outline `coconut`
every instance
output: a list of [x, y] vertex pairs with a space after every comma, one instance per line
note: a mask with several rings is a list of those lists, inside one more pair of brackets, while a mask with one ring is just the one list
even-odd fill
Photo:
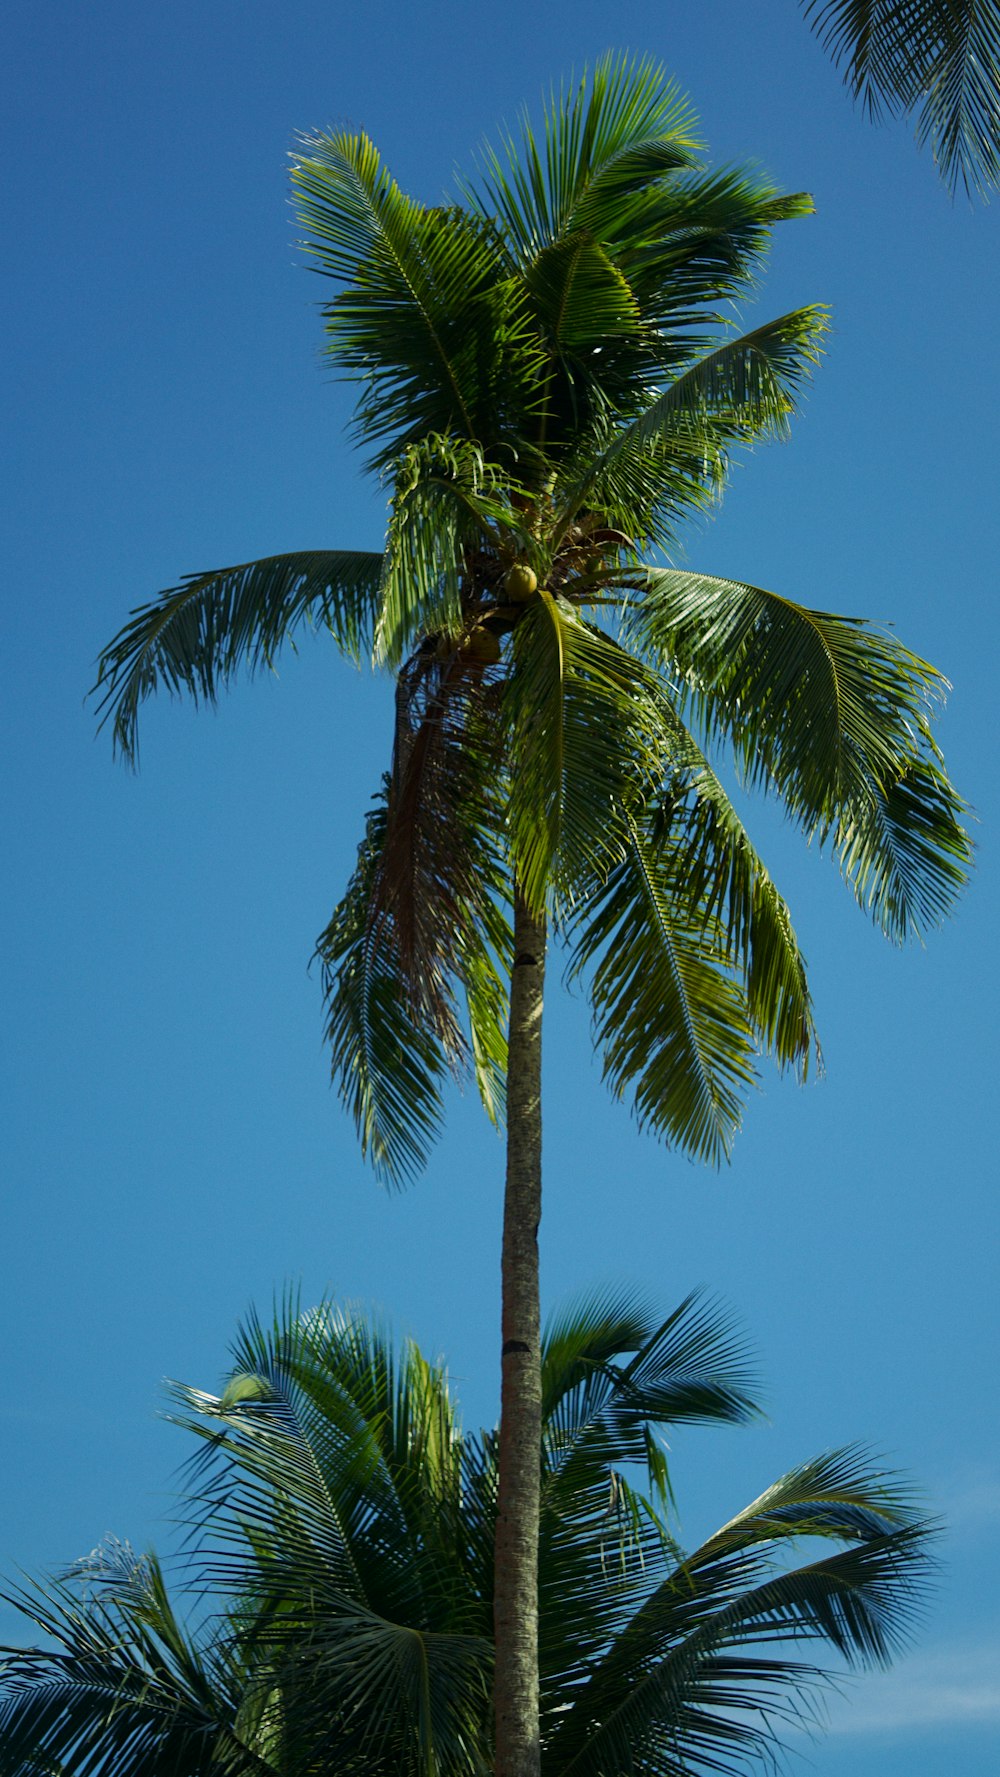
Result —
[[471, 633], [463, 650], [466, 656], [485, 665], [497, 664], [500, 660], [502, 652], [500, 639], [493, 631], [483, 626], [477, 626]]
[[507, 571], [504, 577], [504, 586], [507, 596], [514, 602], [527, 602], [537, 591], [538, 581], [534, 571], [527, 563], [515, 563]]

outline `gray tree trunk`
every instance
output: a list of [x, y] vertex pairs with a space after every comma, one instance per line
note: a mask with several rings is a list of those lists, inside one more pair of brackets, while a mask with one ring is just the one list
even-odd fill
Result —
[[507, 1157], [502, 1257], [502, 1377], [499, 1443], [499, 1487], [494, 1586], [495, 1668], [495, 1777], [539, 1777], [538, 1580], [541, 1414], [540, 1324], [538, 1233], [541, 1211], [541, 1036], [546, 938], [545, 920], [529, 913], [515, 887], [514, 908], [514, 961], [511, 985], [507, 1095]]

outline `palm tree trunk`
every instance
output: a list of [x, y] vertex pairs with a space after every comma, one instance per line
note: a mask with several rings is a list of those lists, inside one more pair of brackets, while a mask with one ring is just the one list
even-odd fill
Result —
[[531, 914], [514, 885], [514, 961], [511, 984], [507, 1096], [507, 1157], [502, 1256], [502, 1378], [498, 1465], [499, 1481], [494, 1590], [495, 1668], [495, 1777], [538, 1777], [540, 1769], [538, 1650], [538, 1556], [540, 1489], [541, 1400], [538, 1230], [541, 1213], [541, 1034], [546, 938], [545, 917]]

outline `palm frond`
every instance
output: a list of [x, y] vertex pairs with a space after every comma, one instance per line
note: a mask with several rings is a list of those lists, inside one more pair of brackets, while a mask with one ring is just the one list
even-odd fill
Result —
[[609, 210], [620, 214], [630, 197], [667, 172], [693, 165], [700, 145], [694, 135], [695, 118], [688, 103], [655, 62], [608, 54], [598, 60], [592, 76], [551, 97], [545, 113], [543, 139], [539, 142], [526, 115], [522, 115], [520, 141], [505, 135], [499, 151], [486, 146], [482, 152], [484, 172], [480, 194], [468, 187], [464, 193], [484, 218], [496, 216], [524, 262], [563, 236], [583, 228], [600, 239]]
[[391, 178], [367, 136], [339, 133], [305, 138], [291, 174], [299, 218], [309, 232], [305, 245], [319, 268], [345, 287], [325, 309], [330, 355], [347, 376], [363, 384], [357, 412], [361, 434], [382, 446], [375, 462], [386, 465], [407, 445], [430, 433], [453, 433], [470, 441], [504, 434], [503, 413], [510, 411], [514, 434], [537, 377], [539, 350], [532, 337], [522, 290], [505, 272], [494, 229], [457, 208], [427, 208], [406, 197]]
[[[553, 1736], [551, 1769], [591, 1777], [638, 1759], [646, 1770], [671, 1777], [693, 1765], [722, 1773], [742, 1771], [749, 1757], [772, 1757], [779, 1748], [782, 1720], [800, 1718], [831, 1672], [803, 1658], [795, 1644], [824, 1643], [850, 1665], [884, 1664], [907, 1639], [927, 1575], [927, 1543], [934, 1530], [895, 1481], [874, 1470], [865, 1452], [847, 1449], [801, 1466], [663, 1577], [574, 1693]], [[819, 1535], [847, 1545], [828, 1558], [789, 1570], [775, 1558], [788, 1540]]]
[[897, 942], [920, 937], [947, 919], [969, 879], [973, 855], [972, 841], [962, 821], [968, 810], [928, 746], [928, 755], [911, 760], [887, 782], [872, 781], [866, 794], [855, 799], [838, 821], [835, 842], [838, 862], [857, 899], [886, 934]]
[[345, 895], [317, 942], [316, 953], [321, 962], [327, 1014], [326, 1034], [341, 1099], [352, 1114], [363, 1152], [381, 1178], [390, 1183], [400, 1183], [422, 1170], [442, 1120], [441, 1088], [450, 1063], [439, 1036], [412, 1004], [396, 948], [371, 919], [388, 828], [385, 788], [369, 815], [356, 869]]
[[586, 974], [595, 1020], [595, 1040], [603, 1052], [604, 1075], [617, 1097], [630, 1093], [639, 1124], [695, 1156], [715, 1165], [728, 1154], [741, 1121], [744, 1096], [756, 1080], [754, 1024], [743, 988], [727, 967], [727, 931], [708, 884], [699, 899], [678, 889], [690, 888], [689, 864], [682, 845], [662, 813], [630, 817], [624, 855], [576, 905], [570, 936], [573, 974]]
[[609, 456], [677, 434], [727, 442], [784, 437], [801, 388], [817, 362], [827, 324], [825, 310], [816, 305], [790, 313], [734, 339], [728, 339], [690, 365], [619, 434], [611, 447]]
[[[546, 1332], [543, 1348], [543, 1403], [544, 1419], [541, 1546], [539, 1574], [543, 1713], [551, 1712], [555, 1729], [570, 1687], [583, 1679], [644, 1598], [665, 1560], [682, 1559], [664, 1517], [673, 1497], [661, 1431], [676, 1423], [740, 1423], [756, 1413], [746, 1358], [729, 1322], [716, 1306], [692, 1296], [662, 1320], [631, 1292], [617, 1291], [588, 1296], [568, 1305]], [[646, 1466], [651, 1500], [631, 1486], [623, 1470], [638, 1462]]]
[[890, 936], [899, 939], [937, 923], [950, 908], [967, 877], [972, 848], [961, 821], [965, 808], [940, 766], [930, 731], [930, 716], [948, 686], [940, 674], [899, 642], [860, 621], [819, 612], [742, 583], [668, 570], [647, 570], [644, 594], [629, 611], [630, 632], [681, 678], [695, 713], [708, 732], [729, 741], [750, 784], [776, 790], [788, 811], [810, 837], [831, 841], [854, 892]]
[[486, 1770], [479, 1754], [488, 1694], [489, 1644], [463, 1588], [459, 1507], [460, 1443], [444, 1376], [411, 1346], [397, 1359], [384, 1332], [358, 1316], [323, 1305], [307, 1315], [284, 1311], [268, 1329], [251, 1317], [236, 1345], [237, 1367], [220, 1397], [173, 1384], [174, 1419], [199, 1436], [205, 1453], [192, 1471], [197, 1567], [204, 1583], [234, 1591], [254, 1605], [243, 1631], [243, 1646], [279, 1678], [285, 1705], [315, 1769], [333, 1760], [337, 1768], [452, 1773]]
[[509, 845], [517, 879], [529, 905], [542, 909], [551, 893], [571, 902], [578, 883], [604, 876], [628, 846], [628, 812], [646, 795], [661, 773], [666, 746], [655, 681], [644, 666], [603, 632], [581, 620], [571, 606], [545, 589], [519, 622], [514, 635], [514, 669], [506, 690], [504, 709], [509, 728], [511, 786], [508, 816]]
[[776, 887], [719, 777], [676, 711], [674, 712], [672, 778], [660, 805], [660, 816], [675, 837], [678, 872], [671, 889], [679, 904], [687, 904], [696, 918], [704, 911], [726, 932], [720, 955], [741, 980], [757, 1043], [782, 1066], [794, 1066], [805, 1080], [811, 1061], [821, 1059], [804, 961], [796, 939], [789, 908]]
[[0, 1648], [0, 1771], [7, 1777], [37, 1777], [56, 1771], [87, 1777], [102, 1772], [124, 1777], [146, 1764], [170, 1777], [271, 1777], [273, 1765], [238, 1720], [238, 1704], [247, 1676], [220, 1636], [199, 1646], [175, 1617], [158, 1560], [151, 1553], [138, 1558], [127, 1546], [108, 1542], [65, 1577], [3, 1594], [47, 1641], [45, 1648]]
[[376, 659], [397, 670], [421, 637], [442, 636], [457, 641], [475, 619], [462, 595], [487, 557], [498, 581], [501, 569], [498, 551], [501, 540], [524, 551], [531, 546], [518, 504], [528, 499], [509, 462], [502, 471], [486, 460], [478, 444], [432, 433], [406, 448], [393, 466], [394, 488], [375, 642]]
[[814, 204], [808, 193], [783, 194], [759, 171], [743, 168], [699, 169], [660, 181], [644, 195], [642, 203], [608, 216], [603, 235], [641, 305], [645, 320], [658, 328], [657, 360], [661, 368], [676, 368], [679, 360], [696, 357], [695, 342], [710, 325], [723, 326], [722, 305], [746, 295], [752, 289], [776, 223], [812, 215]]
[[251, 674], [272, 665], [279, 648], [305, 624], [327, 629], [343, 652], [356, 660], [371, 639], [383, 569], [383, 555], [363, 552], [316, 551], [266, 558], [260, 561], [191, 576], [132, 613], [131, 619], [101, 654], [93, 694], [100, 697], [101, 726], [112, 720], [114, 745], [126, 760], [135, 764], [138, 751], [137, 723], [141, 703], [158, 688], [210, 703], [245, 664]]
[[1000, 182], [1000, 11], [995, 0], [827, 0], [802, 0], [805, 16], [838, 67], [851, 94], [876, 118], [882, 113], [917, 112], [917, 143], [930, 145], [944, 183], [954, 192], [958, 185], [985, 198]]
[[613, 513], [623, 490], [629, 506], [636, 507], [636, 489], [645, 481], [648, 489], [643, 505], [635, 512], [637, 537], [656, 543], [670, 536], [670, 520], [685, 509], [698, 508], [725, 480], [733, 446], [785, 436], [801, 387], [817, 360], [826, 323], [823, 310], [816, 306], [786, 315], [736, 339], [728, 339], [679, 371], [665, 388], [651, 394], [640, 412], [620, 424], [613, 410], [596, 415], [583, 449], [578, 449], [574, 469], [563, 477], [559, 492], [560, 523], [568, 528], [583, 509], [593, 506]]
[[614, 1467], [645, 1459], [645, 1425], [667, 1426], [682, 1423], [743, 1423], [758, 1412], [751, 1394], [753, 1372], [730, 1318], [696, 1291], [663, 1319], [630, 1290], [587, 1294], [568, 1303], [545, 1329], [542, 1354], [543, 1409], [547, 1457], [553, 1467], [559, 1466], [580, 1437], [589, 1438], [599, 1423], [603, 1428], [603, 1457]]
[[584, 360], [640, 333], [644, 324], [640, 309], [625, 277], [600, 242], [581, 232], [556, 241], [542, 250], [525, 270], [525, 281], [536, 311], [544, 323], [550, 350], [560, 359]]

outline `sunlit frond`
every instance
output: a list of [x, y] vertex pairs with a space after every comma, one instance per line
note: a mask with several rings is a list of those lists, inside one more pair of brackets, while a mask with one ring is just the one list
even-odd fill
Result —
[[[517, 433], [517, 423], [537, 384], [539, 350], [530, 330], [523, 290], [505, 273], [494, 229], [459, 208], [427, 208], [406, 197], [392, 179], [367, 136], [340, 133], [306, 138], [291, 172], [299, 217], [309, 234], [305, 245], [319, 268], [345, 287], [325, 308], [330, 356], [348, 376], [362, 385], [357, 418], [361, 434], [381, 446], [377, 462], [390, 462], [404, 446], [432, 432], [485, 441]], [[513, 415], [512, 427], [504, 423], [505, 411]]]
[[664, 811], [675, 839], [678, 873], [673, 882], [673, 894], [694, 909], [706, 908], [726, 935], [722, 955], [741, 980], [757, 1043], [782, 1066], [793, 1065], [804, 1080], [819, 1048], [804, 959], [797, 942], [790, 913], [721, 780], [691, 734], [679, 721], [675, 733], [674, 774]]
[[963, 825], [964, 806], [940, 766], [930, 733], [930, 718], [948, 686], [940, 674], [891, 636], [860, 621], [816, 611], [746, 584], [670, 570], [651, 570], [629, 617], [631, 632], [681, 678], [696, 716], [709, 731], [730, 741], [749, 784], [776, 791], [789, 814], [811, 836], [830, 841], [857, 896], [890, 936], [898, 940], [938, 922], [951, 908], [968, 875], [972, 847]]
[[514, 667], [504, 701], [509, 730], [511, 784], [508, 823], [511, 854], [521, 889], [532, 906], [543, 908], [551, 892], [571, 900], [578, 884], [603, 875], [628, 845], [628, 813], [656, 781], [667, 749], [654, 680], [642, 664], [601, 631], [584, 622], [567, 603], [544, 590], [519, 623], [514, 635]]
[[551, 97], [546, 110], [542, 142], [538, 140], [526, 115], [521, 118], [520, 140], [505, 135], [498, 150], [484, 147], [481, 195], [469, 186], [465, 193], [484, 217], [497, 216], [524, 262], [561, 237], [582, 229], [601, 239], [605, 219], [662, 174], [693, 165], [699, 148], [693, 112], [676, 85], [666, 80], [657, 64], [609, 54], [599, 59], [591, 76]]
[[627, 514], [637, 540], [659, 544], [672, 537], [678, 516], [703, 506], [725, 481], [733, 448], [756, 441], [784, 437], [802, 386], [816, 361], [826, 322], [822, 309], [814, 308], [794, 312], [738, 338], [728, 340], [684, 368], [659, 392], [652, 391], [639, 414], [616, 415], [612, 408], [596, 414], [572, 456], [559, 485], [559, 510], [566, 525], [587, 507]]

